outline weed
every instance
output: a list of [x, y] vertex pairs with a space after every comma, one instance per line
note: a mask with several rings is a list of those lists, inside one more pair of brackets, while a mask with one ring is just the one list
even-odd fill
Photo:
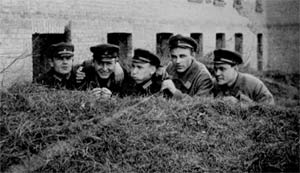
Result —
[[102, 99], [96, 100], [83, 91], [52, 90], [33, 84], [13, 85], [9, 90], [1, 92], [0, 141], [0, 172], [17, 172], [17, 170], [33, 172], [247, 172], [277, 171], [282, 172], [297, 172], [299, 163], [299, 124], [300, 106], [293, 104], [291, 108], [284, 105], [277, 106], [257, 105], [244, 107], [206, 98], [188, 98], [181, 100], [166, 99], [161, 96], [143, 97], [134, 97]]

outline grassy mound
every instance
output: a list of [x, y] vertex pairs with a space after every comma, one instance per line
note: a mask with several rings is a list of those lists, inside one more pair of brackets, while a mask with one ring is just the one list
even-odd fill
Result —
[[22, 172], [26, 171], [35, 172], [243, 172], [247, 171], [252, 172], [268, 171], [273, 172], [299, 172], [299, 127], [300, 105], [292, 107], [257, 105], [246, 108], [225, 103], [220, 100], [213, 100], [197, 98], [188, 98], [178, 101], [166, 99], [162, 97], [120, 98], [114, 97], [110, 99], [96, 100], [88, 96], [85, 92], [73, 91], [59, 91], [47, 89], [39, 86], [29, 84], [14, 86], [7, 91], [1, 91], [0, 144], [0, 172]]

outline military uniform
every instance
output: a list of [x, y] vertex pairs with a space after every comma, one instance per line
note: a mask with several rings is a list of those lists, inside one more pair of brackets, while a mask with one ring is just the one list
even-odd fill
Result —
[[238, 72], [238, 75], [236, 80], [233, 85], [229, 87], [225, 85], [226, 86], [221, 86], [216, 84], [213, 90], [214, 96], [216, 97], [233, 96], [239, 100], [248, 99], [244, 97], [246, 96], [253, 101], [259, 103], [274, 104], [274, 100], [272, 95], [268, 89], [261, 80], [260, 80], [254, 76], [249, 74]]
[[173, 65], [169, 65], [167, 68], [167, 72], [170, 76], [176, 87], [181, 92], [177, 92], [173, 95], [176, 97], [181, 97], [186, 94], [193, 96], [197, 95], [198, 96], [208, 96], [213, 86], [212, 78], [206, 67], [202, 63], [198, 62], [194, 59], [191, 65], [184, 74], [177, 73]]
[[[178, 91], [173, 94], [174, 97], [180, 98], [184, 96], [184, 95], [195, 96], [195, 95], [200, 96], [206, 96], [210, 95], [210, 92], [213, 87], [213, 83], [212, 78], [209, 72], [205, 66], [201, 63], [193, 59], [191, 64], [189, 68], [184, 72], [182, 73], [178, 73], [174, 64], [170, 64], [167, 68], [166, 70], [172, 79], [173, 82], [178, 90]], [[169, 41], [169, 45], [170, 49], [178, 47], [186, 48], [190, 48], [194, 52], [197, 48], [197, 44], [193, 39], [189, 37], [185, 37], [181, 35], [176, 35], [172, 37], [171, 37]]]
[[[139, 84], [135, 82], [135, 80], [131, 77], [127, 82], [126, 80], [127, 85], [123, 87], [126, 88], [126, 95], [142, 96], [146, 96], [154, 94], [160, 92], [161, 87], [162, 83], [163, 80], [168, 79], [168, 75], [166, 74], [162, 74], [156, 75], [156, 73], [155, 72], [150, 79]], [[146, 50], [142, 49], [137, 49], [134, 51], [134, 55], [132, 59], [133, 63], [141, 63], [139, 62], [145, 63], [149, 63], [156, 67], [157, 70], [160, 66], [160, 60], [157, 56], [150, 52]]]
[[[237, 76], [235, 80], [231, 86], [229, 86], [226, 84], [222, 85], [218, 85], [216, 82], [212, 91], [213, 95], [216, 97], [232, 96], [236, 98], [241, 101], [262, 103], [269, 104], [274, 104], [274, 100], [273, 96], [266, 86], [265, 86], [263, 82], [253, 75], [239, 72], [237, 72]], [[233, 66], [238, 65], [243, 63], [242, 57], [237, 53], [231, 51], [219, 49], [214, 51], [214, 63], [215, 65], [220, 64], [229, 64]]]
[[93, 61], [100, 61], [104, 58], [112, 59], [114, 58], [118, 58], [119, 51], [119, 47], [115, 45], [109, 44], [99, 44], [101, 45], [92, 46], [90, 49], [93, 54], [93, 60], [88, 60], [84, 62], [83, 62], [81, 66], [83, 67], [82, 72], [84, 72], [86, 75], [85, 79], [78, 85], [80, 85], [79, 89], [84, 90], [91, 90], [95, 88], [102, 88], [104, 87], [110, 90], [114, 95], [122, 93], [124, 89], [123, 88], [123, 84], [125, 80], [128, 80], [128, 72], [123, 68], [122, 67], [124, 74], [124, 79], [120, 81], [116, 81], [114, 72], [107, 78], [105, 79], [101, 78], [98, 74], [93, 65]]
[[35, 81], [40, 84], [44, 85], [50, 88], [61, 89], [66, 89], [73, 90], [77, 88], [76, 81], [76, 73], [73, 71], [72, 70], [70, 74], [64, 75], [57, 73], [53, 68], [36, 79], [38, 80]]
[[116, 81], [115, 78], [115, 74], [113, 73], [110, 75], [108, 79], [102, 79], [100, 78], [92, 64], [92, 60], [86, 60], [88, 61], [84, 61], [80, 66], [84, 67], [83, 68], [82, 71], [85, 72], [86, 76], [84, 80], [80, 83], [78, 88], [81, 90], [91, 90], [95, 88], [103, 88], [103, 87], [107, 88], [112, 91], [112, 92], [114, 95], [122, 93], [124, 89], [123, 88], [124, 82], [129, 79], [129, 75], [127, 71], [123, 68], [122, 67], [124, 74], [124, 79], [120, 81]]
[[125, 84], [126, 91], [125, 95], [128, 96], [130, 95], [135, 96], [148, 96], [159, 92], [161, 88], [161, 84], [162, 80], [157, 77], [152, 77], [151, 79], [141, 84], [134, 83], [136, 82], [131, 78], [130, 81], [126, 81], [128, 82], [127, 85]]
[[[53, 66], [48, 72], [43, 74], [37, 78], [35, 82], [46, 86], [50, 88], [63, 89], [69, 89], [71, 90], [76, 89], [77, 85], [76, 84], [76, 77], [75, 73], [72, 69], [71, 72], [67, 74], [61, 74], [55, 71]], [[50, 46], [47, 52], [48, 56], [48, 57], [53, 59], [54, 57], [61, 58], [66, 56], [69, 57], [73, 57], [74, 48], [73, 44], [69, 43], [62, 42], [60, 43], [54, 44]]]

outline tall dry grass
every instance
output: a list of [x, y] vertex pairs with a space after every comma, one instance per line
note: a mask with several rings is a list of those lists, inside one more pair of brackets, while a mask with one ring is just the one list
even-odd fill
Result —
[[202, 98], [186, 98], [179, 101], [166, 99], [160, 96], [134, 98], [130, 97], [124, 98], [113, 97], [109, 99], [100, 99], [96, 100], [83, 91], [58, 91], [31, 84], [20, 84], [11, 87], [8, 91], [1, 91], [0, 146], [0, 172], [7, 172], [156, 172], [279, 172], [299, 172], [299, 127], [300, 105], [295, 102], [279, 106], [255, 105], [248, 107], [226, 103], [220, 100], [214, 100]]

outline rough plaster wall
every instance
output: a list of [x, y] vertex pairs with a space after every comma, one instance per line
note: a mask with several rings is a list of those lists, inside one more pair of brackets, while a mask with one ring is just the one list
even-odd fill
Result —
[[[233, 7], [233, 0], [226, 0], [226, 7], [217, 7], [210, 3], [193, 3], [183, 0], [113, 0], [34, 0], [0, 0], [0, 19], [1, 23], [0, 34], [0, 71], [14, 61], [15, 57], [25, 52], [30, 54], [32, 50], [32, 34], [37, 33], [63, 33], [65, 25], [72, 20], [72, 41], [75, 46], [75, 64], [90, 58], [89, 47], [93, 45], [106, 42], [107, 33], [112, 32], [125, 32], [132, 33], [133, 48], [140, 47], [156, 52], [156, 33], [164, 32], [179, 33], [187, 35], [191, 33], [203, 33], [204, 55], [215, 48], [215, 33], [221, 32], [226, 34], [226, 48], [234, 50], [234, 33], [243, 33], [245, 58], [248, 66], [256, 69], [256, 36], [253, 30], [249, 29], [249, 19], [239, 14]], [[6, 86], [16, 81], [23, 80], [31, 80], [32, 76], [32, 57], [27, 55], [24, 59], [20, 59], [14, 63], [5, 72], [0, 74], [1, 86]]]
[[295, 72], [299, 73], [300, 71], [300, 42], [299, 40], [300, 30], [299, 26], [273, 26], [268, 28], [268, 43], [269, 47], [268, 48], [268, 56], [269, 58], [268, 69], [277, 70], [289, 73], [291, 72]]
[[287, 72], [289, 73], [293, 72], [300, 73], [300, 15], [299, 11], [300, 5], [300, 0], [266, 0], [266, 25], [268, 33], [268, 46], [267, 50], [269, 59], [268, 65], [268, 69], [273, 70], [277, 70]]

